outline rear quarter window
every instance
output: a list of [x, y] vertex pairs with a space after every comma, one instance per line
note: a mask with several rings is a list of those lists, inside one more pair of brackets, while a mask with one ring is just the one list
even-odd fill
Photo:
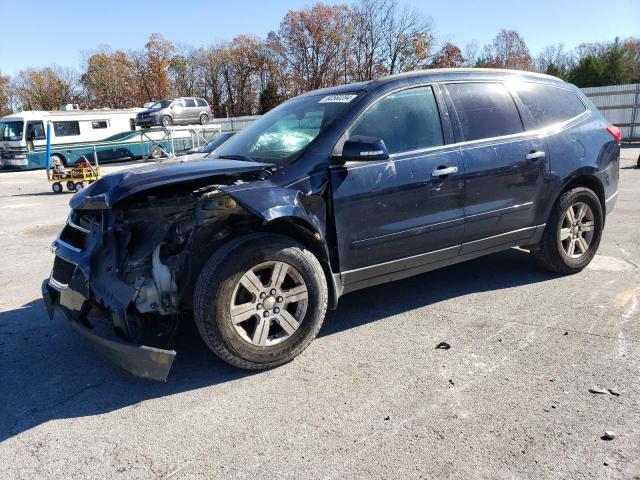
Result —
[[463, 83], [447, 84], [447, 88], [457, 114], [465, 141], [497, 137], [523, 132], [523, 125], [516, 106], [510, 94], [502, 83], [489, 83], [479, 82], [477, 83]]
[[206, 101], [202, 99], [196, 99], [196, 102], [197, 106], [202, 107], [208, 107], [208, 105]]
[[563, 88], [525, 82], [519, 82], [514, 85], [514, 90], [530, 113], [531, 119], [527, 121], [527, 130], [543, 128], [553, 124], [563, 122], [575, 117], [585, 112], [586, 107], [575, 93], [570, 90]]

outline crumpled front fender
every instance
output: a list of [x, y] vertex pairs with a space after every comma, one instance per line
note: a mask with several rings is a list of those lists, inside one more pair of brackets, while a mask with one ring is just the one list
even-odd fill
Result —
[[300, 190], [292, 188], [274, 186], [268, 187], [263, 186], [259, 188], [253, 188], [239, 189], [234, 186], [219, 186], [218, 188], [230, 196], [246, 209], [268, 222], [281, 218], [290, 217], [299, 219], [310, 225], [316, 233], [324, 240], [326, 232], [326, 203], [320, 194], [306, 194]]

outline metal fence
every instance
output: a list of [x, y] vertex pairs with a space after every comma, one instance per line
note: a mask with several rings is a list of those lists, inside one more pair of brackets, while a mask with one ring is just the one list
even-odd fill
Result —
[[227, 131], [240, 130], [246, 127], [254, 121], [260, 117], [260, 115], [256, 115], [252, 116], [248, 116], [228, 118], [215, 118], [211, 120], [211, 122], [221, 126], [223, 132]]
[[640, 140], [640, 84], [627, 84], [621, 85], [585, 88], [581, 90], [586, 94], [595, 105], [611, 123], [621, 128], [622, 132], [623, 141], [629, 142]]

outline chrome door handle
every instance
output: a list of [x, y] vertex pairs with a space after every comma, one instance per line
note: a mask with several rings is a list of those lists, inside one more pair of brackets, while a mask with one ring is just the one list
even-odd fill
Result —
[[445, 176], [459, 172], [458, 171], [458, 167], [454, 166], [453, 167], [439, 168], [433, 171], [432, 173], [432, 177], [440, 177]]
[[526, 155], [526, 160], [536, 160], [540, 159], [545, 158], [546, 154], [544, 151], [532, 151]]

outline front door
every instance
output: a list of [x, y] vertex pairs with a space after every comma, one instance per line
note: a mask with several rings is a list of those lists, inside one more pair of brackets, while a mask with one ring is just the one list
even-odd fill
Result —
[[454, 117], [461, 140], [460, 148], [465, 169], [464, 183], [465, 236], [461, 254], [519, 240], [525, 240], [534, 234], [536, 210], [545, 191], [545, 173], [548, 163], [545, 139], [524, 135], [522, 121], [513, 99], [503, 84], [497, 82], [491, 83], [478, 82], [448, 84], [446, 87], [455, 111]]
[[387, 95], [374, 103], [351, 126], [346, 136], [364, 135], [383, 139], [390, 153], [389, 160], [350, 162], [332, 166], [331, 179], [334, 212], [340, 267], [345, 284], [356, 283], [369, 279], [418, 268], [429, 263], [456, 256], [464, 226], [462, 199], [463, 164], [457, 146], [446, 146], [438, 105], [431, 85], [407, 89]]

